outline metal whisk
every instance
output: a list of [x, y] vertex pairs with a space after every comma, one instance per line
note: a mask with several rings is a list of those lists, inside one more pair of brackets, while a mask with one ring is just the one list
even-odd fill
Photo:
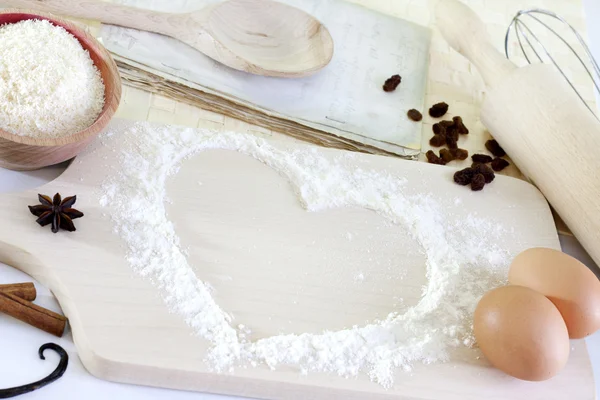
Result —
[[[552, 62], [589, 110], [598, 118], [593, 108], [585, 100], [565, 71], [540, 38], [540, 29], [548, 29], [558, 41], [557, 43], [566, 45], [586, 71], [598, 92], [600, 92], [600, 69], [597, 62], [585, 41], [575, 28], [564, 19], [551, 11], [539, 9], [520, 10], [513, 19], [507, 31], [505, 39], [505, 49], [506, 57], [510, 59], [509, 49], [510, 37], [514, 30], [519, 46], [526, 61], [530, 64], [536, 59], [540, 62]], [[576, 40], [570, 41], [566, 39], [566, 35], [557, 32], [561, 27], [550, 26], [557, 21], [562, 24], [562, 28], [568, 34], [573, 34]], [[581, 55], [575, 48], [578, 42], [585, 55]]]

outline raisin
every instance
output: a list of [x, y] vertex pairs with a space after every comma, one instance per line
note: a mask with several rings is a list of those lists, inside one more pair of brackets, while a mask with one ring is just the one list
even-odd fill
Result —
[[426, 154], [427, 159], [429, 163], [441, 165], [445, 165], [446, 163], [443, 159], [438, 156], [431, 150], [429, 150]]
[[444, 120], [439, 122], [440, 125], [446, 128], [453, 126], [454, 126], [454, 122], [450, 120]]
[[445, 161], [443, 162], [448, 163], [456, 159], [455, 155], [452, 152], [452, 150], [449, 150], [444, 148], [440, 150], [440, 157]]
[[462, 170], [458, 171], [454, 174], [454, 182], [462, 186], [465, 186], [470, 184], [472, 180], [475, 173], [475, 170], [472, 168], [467, 168]]
[[493, 158], [490, 156], [482, 154], [475, 154], [471, 157], [474, 163], [482, 163], [484, 164], [492, 162]]
[[429, 110], [429, 115], [434, 118], [439, 118], [445, 115], [447, 112], [449, 108], [448, 104], [444, 102], [443, 102], [433, 105]]
[[510, 165], [511, 164], [507, 161], [501, 158], [496, 158], [492, 161], [491, 165], [492, 169], [497, 172], [499, 172], [501, 171]]
[[474, 191], [481, 191], [484, 187], [486, 183], [486, 180], [483, 174], [477, 174], [473, 176], [471, 183], [471, 190]]
[[458, 148], [457, 141], [452, 134], [447, 133], [446, 136], [445, 141], [446, 139], [446, 143], [449, 149], [456, 149]]
[[499, 145], [497, 141], [492, 139], [493, 140], [488, 140], [485, 144], [485, 146], [494, 156], [499, 157], [506, 155], [506, 154], [503, 148]]
[[467, 150], [459, 148], [455, 149], [451, 149], [450, 151], [454, 158], [462, 161], [467, 159], [469, 154]]
[[440, 134], [445, 136], [446, 132], [446, 126], [445, 126], [440, 123], [437, 123], [432, 126], [432, 127], [434, 134], [439, 135]]
[[462, 118], [459, 116], [457, 116], [453, 118], [454, 126], [459, 134], [469, 134], [469, 130], [468, 129], [464, 124]]
[[398, 86], [401, 82], [401, 76], [396, 74], [392, 76], [386, 80], [383, 86], [383, 90], [386, 92], [390, 92], [395, 91]]
[[459, 133], [457, 129], [453, 126], [449, 126], [451, 127], [446, 128], [446, 138], [451, 137], [453, 141], [457, 142], [459, 139]]
[[437, 135], [435, 135], [431, 138], [429, 142], [431, 146], [436, 147], [440, 147], [446, 144], [446, 136], [441, 134]]
[[491, 183], [495, 178], [495, 174], [494, 172], [488, 165], [484, 164], [479, 164], [474, 168], [476, 172], [483, 175], [485, 179], [485, 183]]
[[412, 120], [416, 122], [417, 122], [421, 121], [423, 117], [421, 113], [417, 110], [416, 109], [412, 109], [407, 112], [407, 116]]

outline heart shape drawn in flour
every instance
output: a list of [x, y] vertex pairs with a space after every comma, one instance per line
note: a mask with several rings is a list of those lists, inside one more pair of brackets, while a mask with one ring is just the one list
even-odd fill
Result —
[[[403, 226], [392, 223], [375, 212], [362, 208], [348, 207], [309, 212], [302, 206], [292, 186], [273, 169], [242, 153], [224, 150], [208, 150], [183, 163], [178, 173], [167, 181], [167, 195], [173, 201], [166, 206], [168, 217], [174, 224], [182, 246], [188, 252], [188, 260], [199, 279], [213, 286], [213, 296], [221, 307], [233, 316], [235, 325], [242, 324], [252, 330], [252, 340], [281, 334], [306, 332], [316, 334], [324, 330], [338, 330], [387, 317], [392, 312], [400, 313], [420, 302], [425, 284], [425, 257], [418, 243]], [[193, 215], [185, 211], [194, 209]]]
[[[380, 384], [390, 387], [396, 366], [408, 369], [414, 361], [431, 362], [447, 360], [449, 348], [472, 343], [469, 318], [479, 298], [493, 282], [490, 278], [503, 262], [497, 256], [492, 236], [487, 243], [476, 216], [466, 229], [447, 220], [438, 199], [410, 193], [403, 178], [369, 168], [368, 162], [358, 162], [351, 154], [287, 146], [248, 135], [156, 126], [143, 122], [123, 133], [119, 173], [109, 179], [102, 189], [101, 205], [108, 205], [116, 230], [129, 248], [128, 262], [135, 271], [157, 283], [170, 310], [181, 315], [197, 333], [214, 344], [206, 359], [219, 371], [238, 364], [292, 365], [303, 371], [323, 371], [348, 376], [364, 371]], [[425, 287], [407, 289], [409, 301], [406, 307], [389, 305], [390, 315], [370, 314], [356, 305], [364, 301], [363, 293], [353, 298], [349, 293], [362, 290], [359, 285], [347, 287], [350, 275], [366, 283], [380, 261], [389, 264], [383, 269], [391, 277], [402, 275], [403, 260], [390, 259], [396, 250], [413, 260], [403, 265], [410, 267], [410, 280], [424, 283]], [[248, 338], [246, 329], [233, 326], [231, 317], [214, 299], [209, 285], [198, 278], [231, 281], [219, 283], [215, 298], [232, 299], [242, 290], [241, 303], [228, 304], [253, 327], [258, 326], [258, 335]], [[291, 328], [306, 327], [309, 332], [277, 333], [286, 301], [297, 299], [304, 314], [290, 316], [289, 320], [307, 320]], [[368, 231], [360, 226], [362, 219], [389, 233], [406, 233], [397, 249], [387, 248], [385, 239], [362, 237]], [[355, 240], [379, 250], [371, 269], [358, 270], [358, 265], [367, 264], [362, 251], [345, 254]], [[194, 169], [183, 168], [182, 175], [175, 177], [183, 161], [205, 150], [213, 150], [194, 158], [191, 166], [207, 168], [194, 174]], [[259, 304], [274, 310], [277, 324], [259, 318]], [[316, 289], [313, 302], [303, 306], [313, 294], [309, 290], [323, 286], [330, 290], [319, 305]], [[185, 218], [185, 204], [200, 203], [204, 212]], [[330, 319], [322, 322], [307, 313], [311, 307]], [[166, 190], [179, 179], [183, 180], [184, 191]], [[385, 310], [385, 296], [373, 302], [375, 310]], [[345, 308], [349, 311], [338, 317], [332, 314]], [[345, 297], [335, 304], [337, 290]], [[294, 279], [302, 283], [294, 294]], [[252, 293], [252, 288], [265, 288], [263, 293]], [[368, 323], [342, 329], [348, 323]], [[301, 274], [312, 271], [316, 275], [308, 278]], [[183, 243], [175, 229], [185, 233]], [[233, 178], [243, 170], [242, 181]], [[302, 267], [303, 262], [322, 264]], [[169, 213], [179, 215], [171, 222]], [[270, 260], [261, 251], [275, 257]], [[326, 222], [340, 226], [319, 225]]]

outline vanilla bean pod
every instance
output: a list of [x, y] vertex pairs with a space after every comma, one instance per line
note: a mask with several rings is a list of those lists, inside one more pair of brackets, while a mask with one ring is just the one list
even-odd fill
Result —
[[68, 366], [69, 357], [66, 351], [58, 345], [53, 343], [48, 343], [41, 346], [38, 352], [40, 359], [45, 360], [44, 351], [50, 349], [56, 352], [60, 357], [60, 361], [57, 367], [50, 375], [38, 381], [25, 385], [17, 387], [5, 389], [0, 389], [0, 399], [10, 398], [22, 395], [39, 389], [53, 382], [62, 377]]

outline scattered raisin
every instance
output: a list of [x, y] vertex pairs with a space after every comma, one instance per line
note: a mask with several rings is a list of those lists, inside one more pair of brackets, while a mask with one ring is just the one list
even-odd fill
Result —
[[432, 129], [434, 133], [434, 134], [438, 135], [440, 134], [445, 135], [446, 133], [446, 126], [445, 126], [440, 123], [437, 123], [432, 126]]
[[462, 118], [460, 116], [456, 116], [453, 118], [454, 126], [459, 134], [468, 134], [469, 132], [468, 128], [464, 125]]
[[455, 149], [451, 149], [450, 152], [453, 156], [454, 158], [462, 161], [467, 159], [469, 154], [467, 150], [459, 148]]
[[456, 149], [458, 148], [457, 141], [453, 135], [448, 133], [446, 135], [445, 141], [446, 139], [446, 143], [449, 149]]
[[386, 92], [391, 92], [395, 90], [401, 82], [401, 76], [396, 74], [392, 76], [386, 80], [383, 86], [383, 90]]
[[446, 136], [442, 134], [437, 134], [439, 135], [434, 135], [430, 140], [429, 142], [431, 146], [436, 147], [440, 147], [446, 144]]
[[431, 150], [429, 150], [426, 154], [427, 159], [429, 163], [441, 165], [445, 165], [446, 163], [443, 159], [438, 156]]
[[499, 172], [501, 171], [510, 165], [511, 164], [507, 161], [501, 158], [496, 158], [492, 161], [491, 165], [492, 169], [497, 172]]
[[472, 180], [475, 173], [475, 170], [472, 168], [467, 168], [462, 170], [458, 171], [454, 174], [454, 182], [462, 186], [465, 186], [470, 184]]
[[483, 174], [477, 173], [479, 174], [474, 175], [471, 182], [471, 190], [474, 191], [481, 191], [484, 187], [486, 183], [486, 180]]
[[439, 118], [445, 115], [447, 112], [449, 108], [448, 104], [444, 102], [443, 102], [433, 105], [429, 110], [429, 115], [434, 118]]
[[496, 140], [492, 139], [493, 140], [488, 140], [485, 144], [485, 146], [494, 156], [499, 157], [506, 155], [505, 151], [504, 150], [499, 144]]
[[417, 110], [416, 109], [412, 109], [407, 112], [407, 116], [412, 120], [416, 122], [417, 122], [421, 121], [423, 117], [421, 113]]
[[440, 150], [440, 157], [445, 161], [443, 162], [448, 163], [456, 159], [455, 155], [451, 152], [453, 151], [444, 148]]
[[482, 154], [475, 154], [471, 157], [474, 163], [482, 163], [484, 164], [489, 163], [493, 161], [493, 158], [490, 156]]
[[482, 174], [483, 175], [485, 179], [485, 183], [491, 183], [495, 178], [495, 174], [494, 172], [488, 165], [484, 164], [479, 164], [475, 167], [472, 167], [475, 169], [476, 173]]

